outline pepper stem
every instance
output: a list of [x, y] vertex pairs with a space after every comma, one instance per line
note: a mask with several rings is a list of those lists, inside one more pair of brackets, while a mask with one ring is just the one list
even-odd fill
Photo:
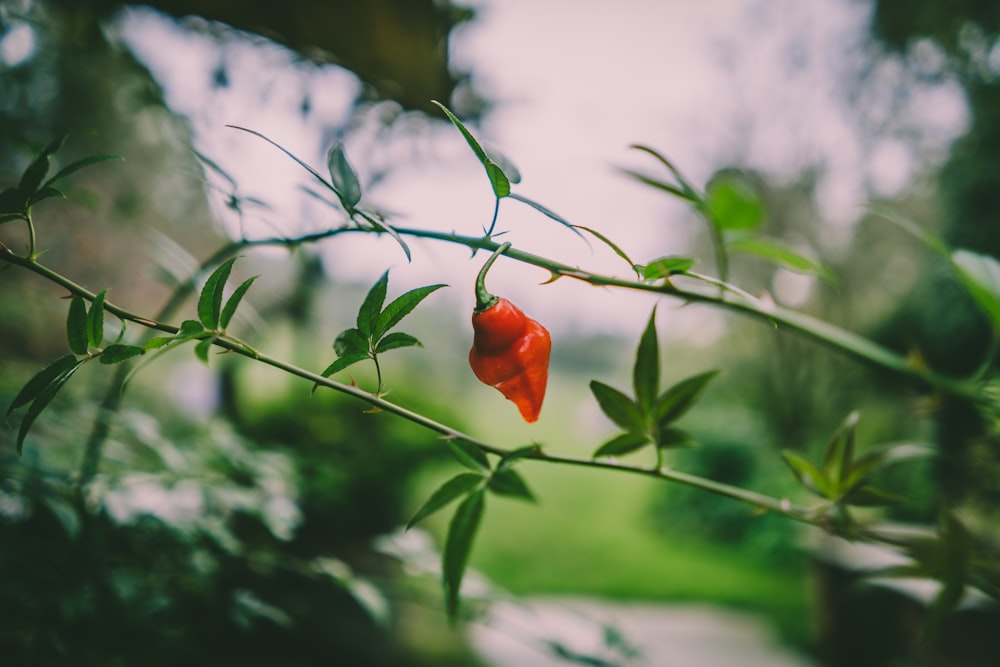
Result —
[[493, 306], [500, 298], [488, 292], [485, 286], [485, 279], [487, 273], [497, 258], [512, 246], [510, 242], [506, 242], [497, 248], [483, 266], [478, 275], [475, 283], [476, 303], [475, 312], [482, 312]]

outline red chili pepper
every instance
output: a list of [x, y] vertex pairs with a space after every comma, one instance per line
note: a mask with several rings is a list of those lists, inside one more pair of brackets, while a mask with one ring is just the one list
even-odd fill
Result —
[[474, 342], [469, 354], [470, 366], [479, 380], [497, 389], [508, 399], [516, 404], [523, 418], [531, 424], [538, 419], [546, 388], [551, 347], [550, 334], [541, 324], [527, 316], [509, 300], [490, 294], [485, 287], [485, 275], [497, 257], [508, 249], [511, 243], [505, 243], [493, 254], [480, 271], [476, 281], [476, 307], [472, 316]]

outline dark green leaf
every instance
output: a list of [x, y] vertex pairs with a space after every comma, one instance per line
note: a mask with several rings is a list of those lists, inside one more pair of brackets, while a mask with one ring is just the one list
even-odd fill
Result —
[[70, 349], [76, 354], [83, 355], [87, 353], [88, 349], [88, 320], [85, 300], [78, 296], [74, 296], [71, 301], [67, 318], [67, 336]]
[[321, 373], [321, 376], [328, 377], [358, 362], [366, 360], [370, 358], [367, 353], [353, 353], [338, 358]]
[[123, 160], [122, 156], [112, 155], [97, 155], [78, 160], [62, 168], [46, 182], [44, 187], [51, 186], [75, 172], [88, 166], [105, 161], [114, 160]]
[[241, 301], [250, 287], [259, 276], [253, 276], [242, 283], [233, 293], [227, 301], [222, 311], [220, 318], [220, 326], [224, 329], [229, 325]]
[[565, 219], [546, 207], [535, 201], [515, 193], [508, 194], [510, 198], [521, 202], [527, 204], [547, 217], [561, 224], [569, 229], [578, 236], [583, 237], [583, 235], [578, 231], [577, 226], [572, 224]]
[[0, 224], [15, 220], [24, 220], [24, 215], [19, 213], [9, 213], [11, 214], [4, 213], [0, 213]]
[[360, 182], [355, 171], [348, 161], [344, 147], [341, 142], [336, 142], [328, 154], [328, 166], [332, 181], [342, 205], [350, 214], [361, 200], [362, 192]]
[[359, 309], [357, 317], [357, 329], [364, 338], [374, 338], [373, 333], [377, 329], [377, 325], [387, 292], [388, 272], [387, 270], [376, 282], [367, 294]]
[[681, 429], [673, 427], [661, 428], [657, 435], [656, 446], [661, 449], [693, 446], [695, 442], [691, 435], [685, 431]]
[[462, 465], [474, 471], [489, 471], [490, 467], [488, 459], [481, 449], [473, 444], [461, 439], [452, 439], [447, 442], [453, 454]]
[[758, 228], [764, 219], [764, 207], [760, 196], [753, 184], [743, 175], [733, 171], [724, 171], [714, 176], [707, 185], [705, 199], [711, 220], [719, 229], [727, 231], [738, 230], [749, 230]]
[[868, 486], [860, 486], [846, 492], [843, 497], [843, 502], [849, 505], [870, 507], [887, 505], [898, 503], [906, 499], [901, 496]]
[[195, 354], [201, 361], [207, 364], [209, 360], [209, 354], [212, 347], [217, 339], [214, 335], [213, 337], [204, 339], [198, 342], [195, 347]]
[[488, 488], [497, 494], [525, 499], [534, 502], [535, 498], [521, 475], [512, 468], [508, 467], [498, 468], [491, 476], [488, 483]]
[[70, 378], [86, 360], [75, 360], [74, 364], [47, 384], [37, 395], [31, 403], [20, 425], [16, 445], [18, 455], [22, 453], [24, 440], [34, 422], [37, 418], [55, 397]]
[[831, 269], [820, 262], [811, 259], [774, 240], [763, 238], [747, 238], [734, 240], [727, 243], [727, 248], [732, 251], [750, 254], [767, 259], [789, 270], [800, 273], [816, 275], [831, 284], [835, 282], [835, 277]]
[[205, 328], [213, 330], [219, 328], [225, 286], [237, 257], [233, 257], [227, 260], [222, 264], [210, 275], [201, 291], [197, 306], [197, 312], [200, 321]]
[[394, 349], [413, 346], [422, 346], [422, 343], [412, 335], [400, 332], [391, 332], [380, 340], [376, 347], [376, 352], [380, 353]]
[[594, 452], [593, 458], [608, 456], [621, 456], [637, 450], [650, 443], [649, 435], [638, 433], [625, 433], [617, 436], [606, 442]]
[[504, 455], [497, 467], [501, 468], [511, 464], [519, 459], [532, 457], [541, 453], [541, 448], [537, 443], [518, 447]]
[[405, 529], [407, 530], [420, 521], [446, 506], [459, 497], [471, 491], [477, 486], [483, 483], [485, 479], [481, 474], [471, 473], [462, 473], [450, 479], [435, 491], [406, 524]]
[[872, 475], [898, 463], [910, 460], [928, 458], [936, 454], [935, 450], [930, 447], [912, 444], [892, 444], [872, 449], [852, 462], [850, 473], [845, 481], [845, 485], [850, 488], [865, 480]]
[[65, 134], [46, 147], [28, 166], [22, 176], [19, 183], [19, 188], [22, 194], [29, 197], [37, 190], [45, 176], [48, 172], [50, 167], [50, 156], [60, 148], [65, 138]]
[[120, 363], [126, 360], [142, 354], [146, 351], [143, 347], [117, 343], [108, 346], [103, 350], [98, 359], [101, 364], [110, 365]]
[[33, 376], [23, 387], [10, 404], [7, 411], [7, 416], [16, 409], [36, 399], [43, 390], [61, 376], [74, 368], [78, 363], [76, 357], [71, 354], [67, 354], [54, 361]]
[[655, 319], [656, 315], [656, 308], [654, 307], [638, 346], [633, 372], [633, 385], [637, 404], [644, 415], [650, 415], [659, 390], [660, 374], [660, 358]]
[[460, 120], [444, 105], [436, 101], [431, 101], [442, 110], [449, 119], [460, 131], [470, 147], [485, 169], [496, 197], [501, 198], [510, 196], [510, 181], [501, 167], [491, 160], [479, 143]]
[[624, 430], [634, 433], [645, 433], [647, 429], [646, 422], [639, 406], [630, 398], [618, 390], [598, 381], [594, 380], [590, 383], [591, 390], [605, 415]]
[[104, 328], [104, 306], [106, 290], [102, 290], [95, 298], [89, 310], [87, 324], [87, 337], [91, 347], [99, 348], [103, 342]]
[[471, 493], [458, 507], [449, 525], [442, 556], [442, 570], [446, 609], [449, 618], [454, 619], [457, 614], [461, 584], [466, 569], [471, 548], [483, 514], [485, 493], [482, 489]]
[[55, 188], [50, 186], [44, 186], [31, 195], [28, 200], [28, 205], [31, 206], [45, 199], [52, 198], [61, 198], [65, 199], [66, 197], [62, 192]]
[[372, 334], [373, 339], [380, 339], [384, 334], [395, 326], [407, 315], [414, 310], [417, 305], [430, 294], [447, 285], [441, 284], [436, 284], [413, 289], [403, 294], [388, 304], [382, 312], [377, 315]]
[[657, 259], [643, 267], [642, 274], [643, 278], [649, 280], [653, 280], [667, 277], [690, 270], [696, 263], [694, 259], [686, 257], [674, 256], [670, 256]]
[[718, 370], [712, 370], [685, 379], [669, 388], [656, 401], [656, 421], [662, 428], [683, 416], [697, 401], [707, 384], [718, 374]]
[[27, 202], [26, 196], [17, 188], [8, 188], [0, 192], [0, 213], [10, 213], [14, 215], [13, 219], [20, 218], [26, 206]]
[[830, 484], [819, 469], [810, 462], [793, 452], [785, 450], [781, 452], [782, 458], [802, 484], [808, 489], [826, 498], [832, 497], [832, 490]]
[[333, 348], [336, 354], [341, 357], [352, 356], [361, 354], [367, 357], [370, 352], [370, 341], [357, 329], [349, 329], [340, 333], [334, 341]]

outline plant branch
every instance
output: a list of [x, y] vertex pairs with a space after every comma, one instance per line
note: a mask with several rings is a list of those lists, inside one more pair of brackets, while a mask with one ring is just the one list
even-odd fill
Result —
[[[511, 450], [495, 446], [353, 385], [342, 383], [253, 349], [236, 339], [223, 335], [214, 340], [214, 345], [223, 349], [257, 361], [317, 385], [326, 387], [361, 400], [382, 411], [390, 413], [437, 433], [446, 440], [462, 440], [489, 454], [502, 457], [512, 454]], [[652, 468], [624, 465], [612, 460], [600, 460], [550, 454], [539, 449], [519, 456], [524, 459], [550, 463], [620, 471], [680, 483], [734, 499], [800, 521], [819, 526], [820, 522], [808, 509], [794, 505], [787, 499], [780, 499], [659, 466]], [[96, 295], [71, 280], [31, 259], [18, 256], [6, 250], [0, 250], [0, 258], [33, 272], [67, 289], [72, 294], [93, 302]], [[104, 308], [120, 318], [149, 328], [168, 333], [177, 333], [178, 327], [138, 315], [105, 300]], [[96, 467], [96, 462], [88, 460], [88, 466]]]

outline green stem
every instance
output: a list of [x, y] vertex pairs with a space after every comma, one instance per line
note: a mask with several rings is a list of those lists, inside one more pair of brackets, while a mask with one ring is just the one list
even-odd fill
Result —
[[480, 313], [492, 307], [500, 298], [492, 294], [486, 289], [485, 282], [486, 275], [498, 257], [507, 251], [511, 246], [511, 242], [506, 242], [495, 249], [478, 273], [475, 283], [475, 289], [476, 301], [475, 312]]
[[28, 232], [28, 258], [34, 260], [36, 257], [36, 234], [32, 218], [31, 218], [30, 212], [25, 214], [24, 219], [26, 223]]
[[[492, 445], [416, 412], [386, 400], [379, 395], [369, 393], [356, 386], [339, 382], [250, 348], [240, 341], [223, 336], [214, 340], [216, 346], [254, 360], [310, 382], [348, 395], [435, 432], [447, 439], [461, 439], [486, 453], [504, 457], [513, 451]], [[654, 469], [623, 465], [616, 462], [547, 454], [539, 449], [520, 458], [551, 463], [620, 471], [676, 482], [711, 492], [813, 525], [821, 525], [808, 509], [792, 505], [787, 499], [780, 499], [658, 466]], [[92, 301], [96, 295], [35, 261], [0, 249], [0, 258], [27, 269], [68, 289], [71, 293]], [[106, 300], [105, 309], [118, 317], [150, 328], [169, 333], [177, 333], [178, 327], [139, 316]]]
[[[756, 300], [733, 299], [714, 291], [710, 292], [678, 287], [671, 283], [657, 283], [624, 279], [590, 272], [510, 247], [503, 253], [509, 258], [548, 270], [554, 278], [569, 277], [597, 286], [616, 287], [674, 297], [687, 302], [708, 304], [753, 317], [804, 335], [828, 347], [898, 374], [944, 393], [975, 401], [982, 400], [977, 384], [966, 380], [944, 376], [922, 366], [914, 364], [908, 359], [860, 335], [827, 322], [774, 304], [765, 304]], [[419, 238], [428, 238], [462, 245], [475, 249], [495, 250], [500, 246], [489, 239], [421, 229], [396, 228], [398, 233]]]

